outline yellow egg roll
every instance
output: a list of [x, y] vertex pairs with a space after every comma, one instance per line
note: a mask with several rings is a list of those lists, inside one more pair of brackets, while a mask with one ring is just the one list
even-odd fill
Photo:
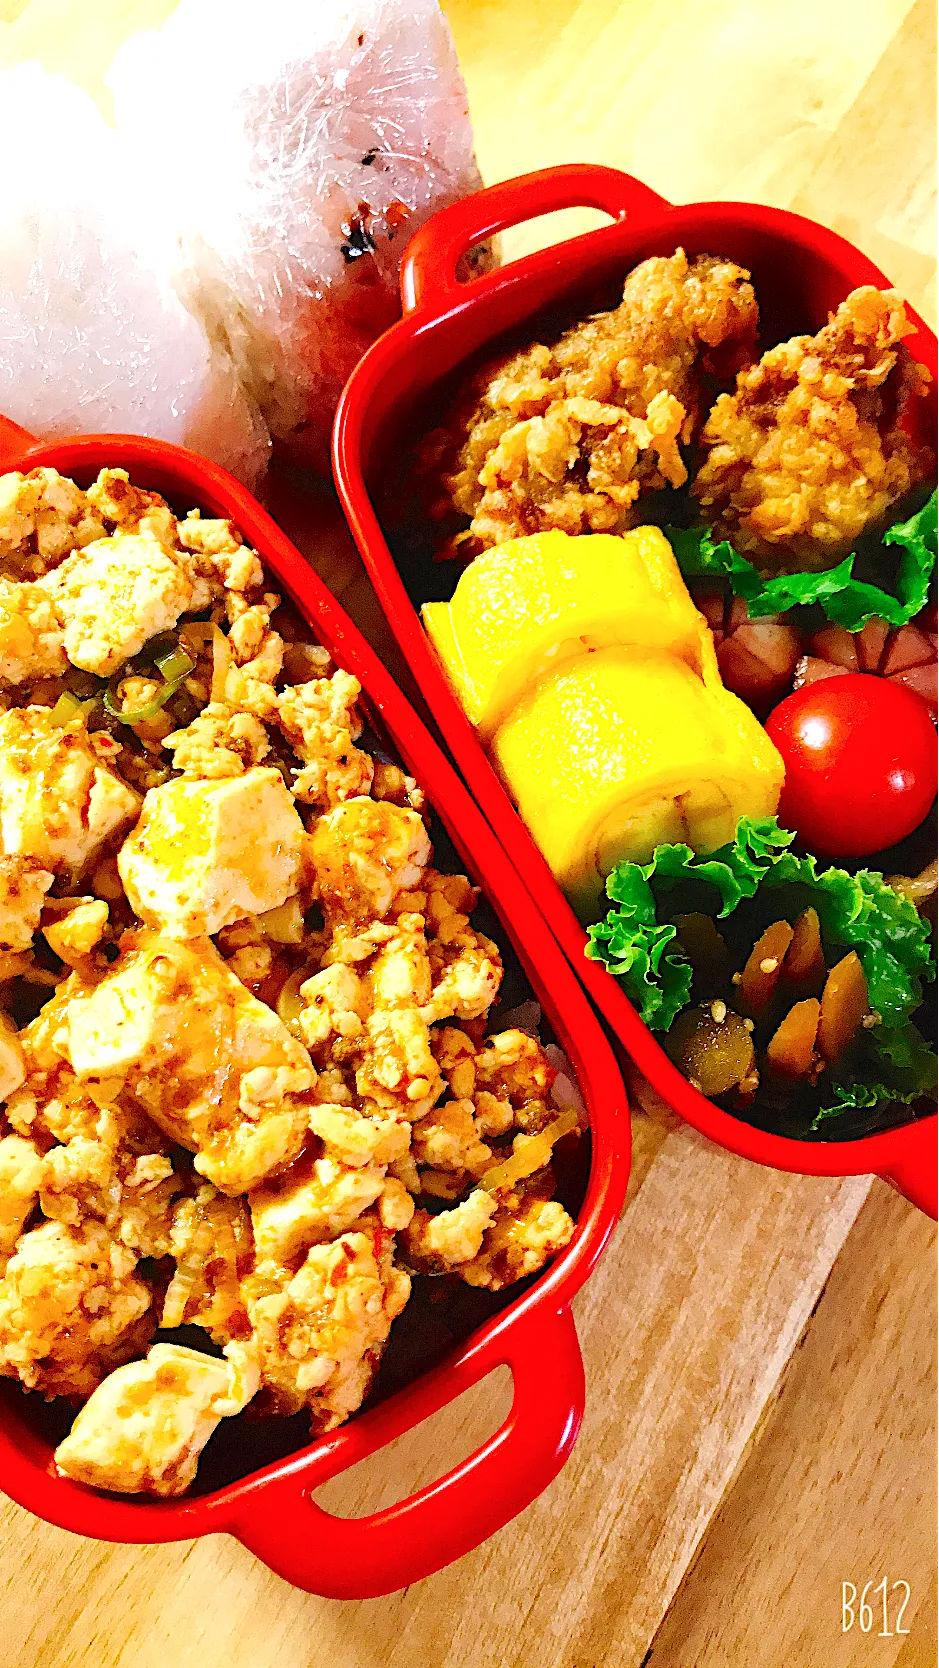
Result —
[[504, 543], [481, 554], [466, 568], [449, 603], [431, 602], [421, 608], [425, 627], [468, 715], [486, 744], [536, 680], [585, 652], [616, 644], [667, 650], [700, 673], [700, 617], [689, 594], [668, 541], [657, 527], [649, 526], [618, 536], [599, 534], [574, 537], [560, 531], [549, 531]]
[[776, 810], [784, 774], [782, 758], [751, 711], [721, 684], [710, 635], [702, 620], [699, 647], [703, 673], [661, 648], [611, 647], [585, 654], [542, 679], [499, 728], [492, 742], [492, 755], [521, 814], [581, 919], [595, 919], [601, 910], [605, 878], [620, 860], [646, 861], [660, 842], [684, 842], [704, 854], [732, 838], [739, 816], [768, 816]]

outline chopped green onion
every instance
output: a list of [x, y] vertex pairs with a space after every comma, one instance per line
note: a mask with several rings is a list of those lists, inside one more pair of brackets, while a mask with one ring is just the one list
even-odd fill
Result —
[[128, 711], [117, 705], [115, 698], [121, 683], [128, 674], [126, 666], [113, 675], [104, 696], [104, 708], [109, 715], [129, 726], [148, 721], [154, 717], [170, 699], [176, 691], [182, 678], [166, 683], [153, 699], [142, 708]]
[[96, 697], [84, 700], [70, 691], [65, 690], [59, 697], [51, 711], [51, 722], [58, 726], [64, 726], [77, 717], [88, 715], [96, 704]]
[[178, 682], [187, 676], [195, 669], [196, 663], [182, 648], [177, 645], [172, 648], [161, 652], [155, 659], [155, 664], [167, 682]]
[[[153, 718], [174, 694], [183, 680], [195, 670], [196, 662], [186, 651], [174, 636], [164, 633], [150, 640], [136, 656], [126, 663], [111, 677], [104, 695], [104, 707], [108, 715], [132, 727]], [[134, 671], [135, 666], [139, 669], [157, 668], [165, 681], [165, 686], [143, 707], [136, 710], [126, 710], [117, 704], [117, 695], [122, 681], [128, 676], [141, 674]]]

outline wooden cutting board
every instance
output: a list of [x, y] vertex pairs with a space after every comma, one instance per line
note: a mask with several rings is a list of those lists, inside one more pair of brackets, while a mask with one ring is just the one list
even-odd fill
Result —
[[[538, 1503], [458, 1566], [389, 1599], [339, 1605], [293, 1591], [227, 1539], [163, 1548], [107, 1547], [50, 1528], [8, 1503], [0, 1504], [2, 1662], [30, 1668], [412, 1668], [763, 1668], [934, 1668], [935, 1653], [935, 1231], [880, 1182], [783, 1177], [719, 1152], [688, 1131], [637, 1115], [631, 1197], [609, 1252], [576, 1305], [590, 1388], [587, 1418], [571, 1463]], [[777, 203], [825, 221], [860, 244], [934, 324], [934, 22], [927, 0], [624, 0], [448, 0], [466, 76], [484, 175], [491, 180], [552, 162], [585, 158], [625, 166], [673, 199], [740, 196]], [[34, 56], [83, 82], [106, 103], [100, 76], [120, 38], [169, 14], [170, 0], [0, 0], [0, 64]], [[503, 1417], [511, 1390], [498, 1374], [420, 1430], [321, 1491], [322, 1504], [345, 1514], [373, 1510], [425, 1483], [477, 1446]], [[390, 657], [388, 634], [334, 506], [320, 495], [306, 549], [337, 595]], [[887, 1578], [912, 1590], [902, 1619], [892, 1597], [888, 1637], [843, 1627], [842, 1586]], [[573, 212], [508, 234], [506, 258], [591, 222]]]

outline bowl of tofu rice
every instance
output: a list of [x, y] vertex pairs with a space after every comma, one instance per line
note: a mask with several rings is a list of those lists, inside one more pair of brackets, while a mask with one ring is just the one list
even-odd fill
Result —
[[[34, 447], [0, 475], [0, 1373], [0, 1486], [53, 1522], [107, 1537], [149, 1541], [229, 1528], [294, 1582], [337, 1595], [389, 1590], [467, 1549], [530, 1500], [563, 1463], [579, 1424], [584, 1380], [568, 1305], [614, 1223], [628, 1177], [628, 1114], [614, 1059], [570, 971], [462, 788], [378, 661], [274, 523], [225, 472], [173, 447], [113, 436]], [[514, 1366], [517, 1390], [510, 1420], [433, 1505], [414, 1495], [412, 1524], [327, 1517], [309, 1489], [427, 1414], [502, 1360]]]

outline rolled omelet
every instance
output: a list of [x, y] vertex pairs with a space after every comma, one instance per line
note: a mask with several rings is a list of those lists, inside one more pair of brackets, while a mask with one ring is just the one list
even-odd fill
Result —
[[578, 914], [585, 920], [597, 918], [606, 878], [618, 861], [646, 861], [659, 843], [685, 842], [698, 852], [709, 852], [733, 837], [739, 816], [768, 816], [775, 811], [784, 778], [782, 758], [751, 711], [721, 685], [710, 633], [698, 615], [701, 673], [665, 647], [607, 647], [583, 655], [540, 680], [496, 731], [491, 752], [520, 813]]
[[426, 603], [422, 609], [423, 622], [464, 708], [486, 745], [535, 681], [586, 652], [614, 645], [666, 650], [697, 673], [702, 673], [700, 617], [686, 588], [669, 542], [657, 527], [648, 526], [621, 535], [572, 536], [560, 531], [549, 531], [504, 543], [478, 556], [463, 572], [450, 603]]

